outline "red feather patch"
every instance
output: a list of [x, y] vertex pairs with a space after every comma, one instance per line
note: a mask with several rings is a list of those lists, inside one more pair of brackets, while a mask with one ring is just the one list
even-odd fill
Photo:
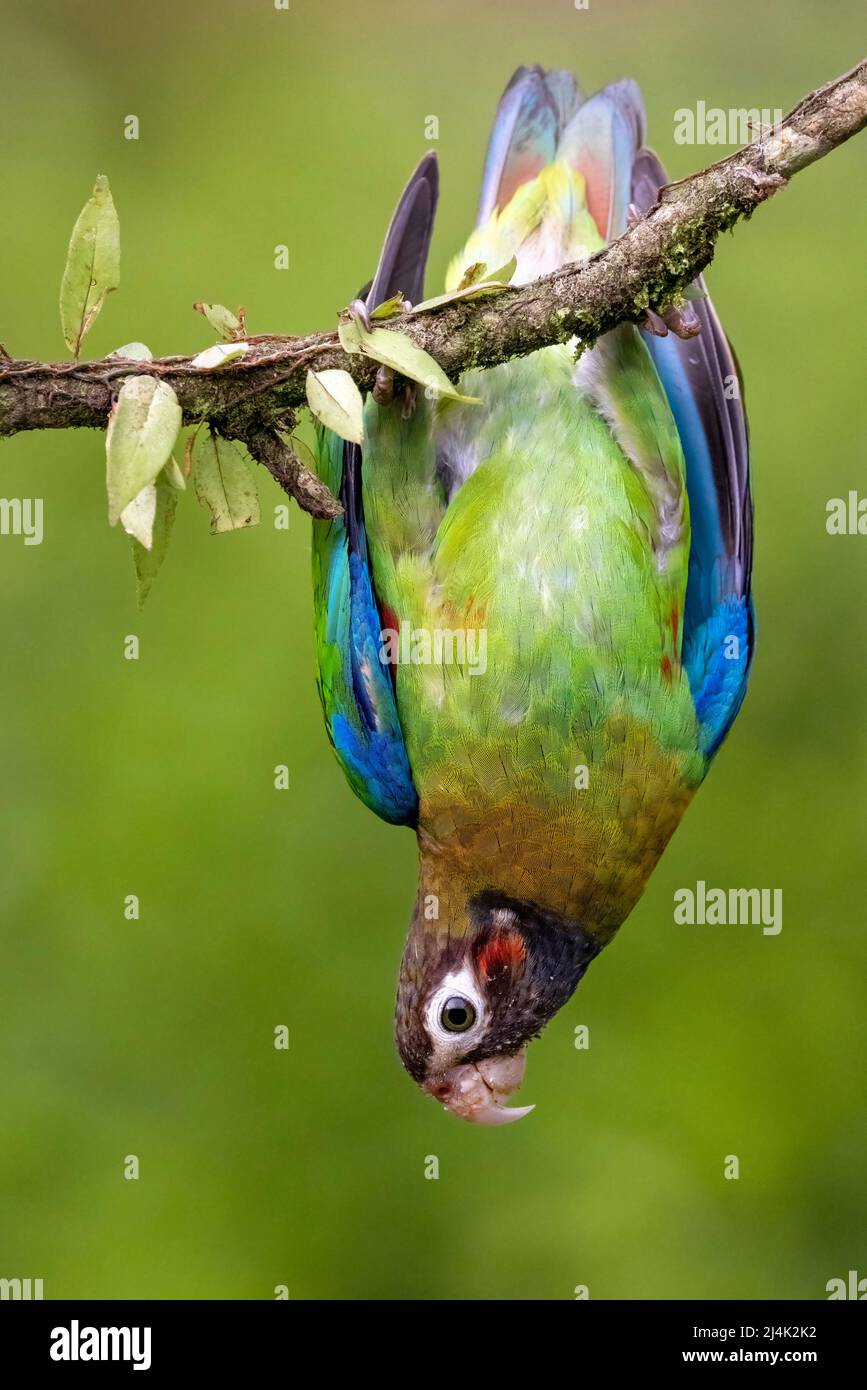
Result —
[[484, 943], [478, 952], [477, 961], [481, 976], [487, 980], [507, 971], [513, 971], [522, 964], [526, 956], [526, 946], [520, 933], [516, 931], [507, 931], [498, 934]]

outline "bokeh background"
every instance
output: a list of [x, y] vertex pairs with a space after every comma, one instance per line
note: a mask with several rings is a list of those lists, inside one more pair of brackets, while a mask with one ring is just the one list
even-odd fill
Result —
[[[867, 1266], [865, 1227], [864, 624], [866, 539], [825, 533], [826, 500], [864, 486], [863, 184], [867, 147], [862, 138], [815, 166], [719, 247], [710, 284], [745, 371], [753, 440], [760, 648], [743, 716], [629, 923], [531, 1053], [525, 1094], [539, 1109], [515, 1129], [479, 1132], [444, 1115], [403, 1076], [390, 1042], [393, 984], [414, 890], [413, 835], [381, 824], [351, 795], [325, 741], [313, 678], [308, 519], [295, 510], [288, 532], [273, 528], [278, 489], [263, 474], [259, 530], [211, 539], [204, 510], [184, 498], [167, 562], [139, 615], [126, 538], [105, 524], [103, 438], [92, 432], [0, 441], [0, 493], [45, 498], [44, 544], [0, 537], [0, 824], [0, 1276], [43, 1277], [46, 1297], [269, 1298], [280, 1283], [296, 1298], [569, 1299], [580, 1283], [596, 1298], [824, 1298], [827, 1280]], [[858, 61], [864, 17], [853, 3], [596, 0], [583, 12], [570, 1], [356, 0], [227, 0], [16, 4], [1, 0], [0, 37], [4, 115], [0, 165], [0, 339], [15, 356], [64, 357], [56, 300], [69, 232], [98, 172], [108, 174], [121, 219], [122, 279], [87, 342], [92, 356], [141, 338], [158, 354], [197, 351], [212, 340], [192, 301], [247, 305], [251, 332], [324, 328], [370, 273], [395, 196], [426, 145], [424, 118], [437, 114], [444, 189], [428, 288], [471, 226], [489, 123], [504, 82], [520, 62], [573, 66], [589, 89], [628, 74], [642, 83], [654, 145], [677, 177], [728, 150], [674, 145], [674, 111], [683, 105], [783, 107]], [[772, 939], [755, 927], [676, 928], [671, 895], [701, 877], [711, 885], [783, 888], [783, 933]], [[140, 636], [139, 662], [122, 659], [125, 634]], [[124, 920], [125, 895], [140, 895], [141, 920]], [[125, 1155], [140, 1157], [140, 1180], [123, 1180]], [[289, 765], [290, 790], [274, 790], [275, 764]], [[740, 1156], [740, 1180], [722, 1178], [727, 1154]], [[122, 138], [128, 113], [142, 122], [138, 142]], [[275, 244], [289, 245], [289, 270], [274, 270]], [[590, 1025], [590, 1050], [573, 1048], [578, 1023]], [[289, 1051], [272, 1046], [277, 1024], [290, 1027]], [[425, 1156], [438, 1156], [440, 1180], [424, 1180]]]

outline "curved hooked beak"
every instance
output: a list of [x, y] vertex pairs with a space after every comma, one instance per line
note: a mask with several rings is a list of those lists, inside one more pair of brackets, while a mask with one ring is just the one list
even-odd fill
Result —
[[526, 1064], [526, 1054], [520, 1053], [509, 1056], [500, 1056], [478, 1062], [462, 1064], [424, 1083], [424, 1089], [442, 1103], [448, 1111], [468, 1121], [484, 1125], [499, 1125], [511, 1123], [530, 1113], [535, 1106], [508, 1108], [505, 1103], [522, 1082]]

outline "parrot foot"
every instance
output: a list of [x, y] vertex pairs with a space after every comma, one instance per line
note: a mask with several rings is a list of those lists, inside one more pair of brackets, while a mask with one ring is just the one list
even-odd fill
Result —
[[679, 339], [690, 339], [699, 335], [701, 329], [701, 324], [693, 307], [688, 303], [682, 307], [671, 306], [661, 316], [654, 311], [648, 309], [641, 326], [655, 336], [666, 337], [671, 330]]
[[348, 308], [348, 312], [351, 318], [360, 321], [367, 332], [372, 331], [372, 325], [370, 315], [367, 306], [363, 300], [359, 299], [354, 299]]
[[373, 398], [379, 406], [389, 405], [394, 399], [394, 370], [382, 364], [377, 372], [372, 392]]
[[404, 387], [402, 395], [403, 397], [401, 413], [402, 420], [409, 421], [414, 415], [417, 404], [417, 385], [414, 383], [407, 383]]

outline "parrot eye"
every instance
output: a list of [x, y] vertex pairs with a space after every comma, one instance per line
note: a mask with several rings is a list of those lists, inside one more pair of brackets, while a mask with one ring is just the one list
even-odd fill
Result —
[[448, 999], [443, 1006], [440, 1015], [440, 1021], [443, 1028], [449, 1032], [456, 1033], [464, 1032], [472, 1027], [476, 1019], [476, 1011], [472, 1003], [467, 999], [461, 996], [453, 996]]

